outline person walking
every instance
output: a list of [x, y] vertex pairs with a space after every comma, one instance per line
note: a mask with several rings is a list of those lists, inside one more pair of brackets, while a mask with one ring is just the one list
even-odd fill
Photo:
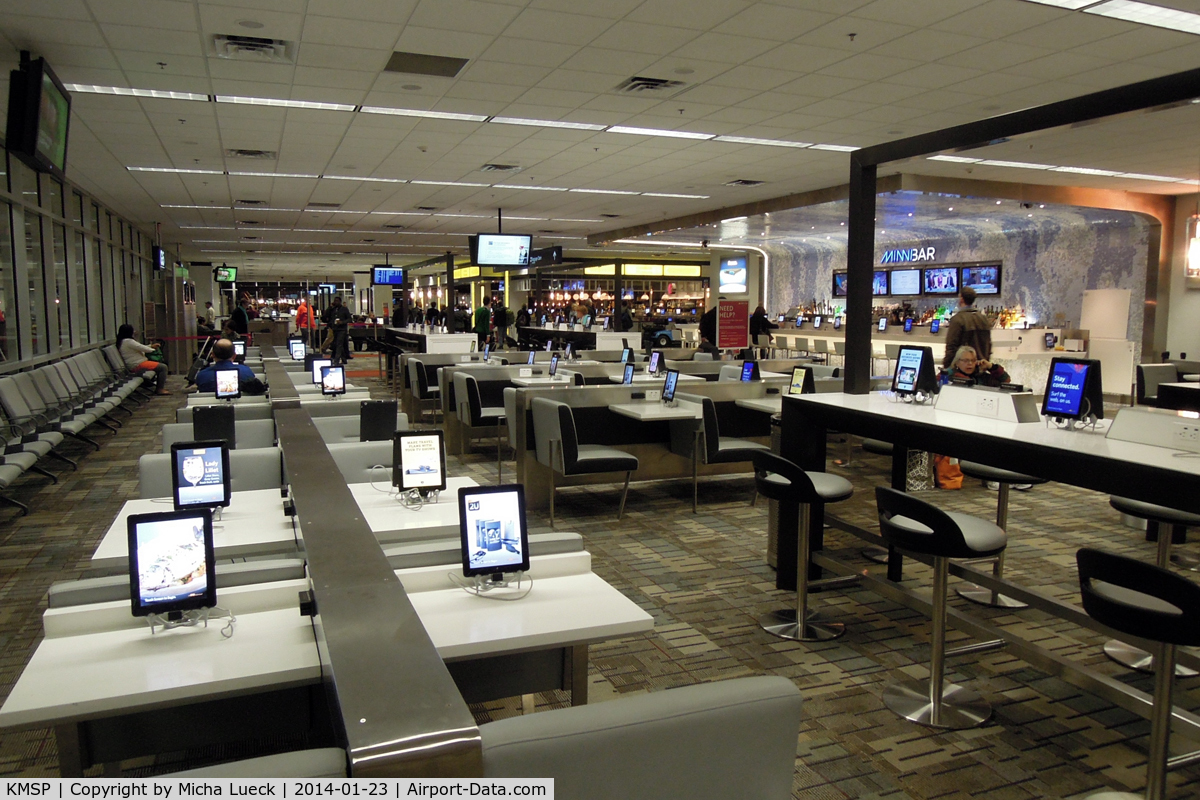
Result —
[[474, 312], [474, 330], [477, 336], [478, 349], [482, 350], [487, 341], [490, 332], [491, 316], [490, 306], [491, 302], [490, 298], [485, 298], [483, 302]]
[[349, 324], [351, 317], [349, 310], [345, 307], [341, 295], [334, 295], [330, 306], [326, 311], [323, 322], [327, 325], [332, 336], [331, 349], [331, 359], [334, 365], [344, 365], [350, 358], [347, 344]]
[[297, 333], [302, 341], [307, 345], [315, 345], [315, 331], [317, 327], [317, 323], [316, 316], [306, 300], [301, 299], [298, 305], [296, 315], [296, 325]]
[[965, 345], [973, 348], [977, 356], [979, 367], [984, 370], [990, 369], [992, 352], [991, 329], [992, 325], [988, 317], [974, 307], [976, 296], [975, 290], [968, 286], [963, 287], [959, 295], [958, 311], [951, 317], [947, 330], [943, 368], [949, 370], [960, 348]]

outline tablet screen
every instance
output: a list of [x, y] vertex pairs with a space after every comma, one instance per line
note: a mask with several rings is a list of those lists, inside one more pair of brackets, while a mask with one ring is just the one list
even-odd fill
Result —
[[667, 370], [665, 375], [664, 384], [662, 392], [662, 400], [665, 402], [672, 402], [675, 394], [679, 373], [677, 370]]
[[393, 439], [393, 485], [404, 491], [415, 489], [431, 489], [446, 490], [445, 453], [442, 430], [432, 431], [409, 431], [397, 432]]
[[172, 445], [172, 475], [174, 506], [177, 510], [188, 508], [212, 508], [229, 506], [231, 497], [231, 479], [229, 469], [229, 449], [224, 443], [215, 441], [176, 443]]
[[622, 383], [626, 385], [632, 385], [634, 373], [634, 365], [627, 363], [624, 368]]
[[235, 398], [240, 395], [239, 374], [237, 369], [221, 369], [216, 371], [215, 375], [216, 381], [216, 388], [215, 393], [217, 398], [222, 399]]
[[924, 353], [923, 349], [902, 347], [898, 356], [896, 372], [893, 386], [893, 390], [899, 393], [916, 393], [917, 382]]
[[648, 369], [651, 374], [657, 374], [659, 370], [662, 354], [660, 351], [656, 351], [651, 354]]
[[332, 365], [332, 360], [327, 358], [320, 358], [312, 360], [312, 384], [319, 384], [321, 381], [321, 369]]
[[789, 394], [798, 395], [804, 393], [804, 387], [808, 373], [808, 369], [804, 367], [794, 367], [789, 388]]
[[464, 487], [459, 489], [460, 534], [464, 577], [529, 570], [528, 537], [526, 523], [523, 486], [518, 484], [487, 487]]
[[201, 509], [137, 515], [131, 515], [128, 519], [130, 591], [133, 616], [145, 616], [216, 606], [216, 587], [213, 570], [215, 564], [211, 510]]
[[305, 355], [306, 349], [304, 342], [300, 340], [291, 340], [290, 344], [292, 359], [302, 361]]
[[1055, 361], [1051, 371], [1045, 399], [1043, 413], [1048, 415], [1074, 418], [1080, 416], [1085, 386], [1090, 365], [1065, 361]]
[[345, 381], [344, 368], [340, 366], [327, 366], [321, 368], [321, 379], [322, 393], [325, 395], [333, 395], [345, 393]]

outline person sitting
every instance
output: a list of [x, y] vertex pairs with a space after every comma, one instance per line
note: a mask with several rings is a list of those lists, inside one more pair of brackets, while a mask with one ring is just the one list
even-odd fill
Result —
[[228, 339], [219, 339], [213, 347], [213, 363], [198, 372], [195, 381], [198, 393], [216, 393], [217, 372], [223, 370], [237, 370], [239, 378], [239, 388], [242, 394], [259, 395], [266, 393], [266, 385], [256, 377], [249, 367], [234, 362], [234, 343]]
[[998, 364], [994, 364], [986, 360], [978, 358], [976, 351], [972, 346], [964, 345], [958, 348], [948, 370], [948, 380], [952, 382], [968, 382], [972, 385], [978, 385], [992, 387], [997, 387], [1004, 383], [1008, 383], [1011, 379], [1007, 372]]
[[156, 395], [167, 395], [172, 394], [166, 388], [166, 383], [168, 368], [164, 361], [147, 359], [148, 355], [155, 352], [156, 348], [138, 342], [134, 337], [134, 330], [131, 324], [122, 324], [117, 331], [116, 345], [119, 353], [128, 368], [136, 373], [154, 372]]

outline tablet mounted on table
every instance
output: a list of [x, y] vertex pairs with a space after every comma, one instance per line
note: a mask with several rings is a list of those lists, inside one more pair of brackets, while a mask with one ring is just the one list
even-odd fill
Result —
[[216, 607], [215, 560], [213, 542], [212, 512], [208, 508], [130, 515], [127, 520], [131, 607], [133, 616], [143, 617], [153, 615], [179, 617], [181, 612]]
[[235, 399], [240, 397], [240, 376], [237, 369], [218, 369], [215, 373], [215, 379], [216, 383], [215, 392], [216, 399]]
[[443, 430], [425, 431], [402, 431], [393, 433], [393, 460], [392, 483], [402, 491], [418, 490], [427, 491], [445, 491], [447, 483], [446, 463]]
[[678, 370], [668, 369], [665, 374], [664, 384], [662, 391], [662, 401], [667, 404], [673, 403], [679, 376]]
[[313, 385], [320, 384], [321, 380], [321, 369], [325, 367], [332, 366], [332, 360], [328, 358], [314, 358], [311, 363], [311, 377]]
[[173, 501], [175, 510], [194, 509], [211, 509], [227, 507], [231, 501], [231, 479], [229, 449], [225, 441], [211, 440], [207, 441], [177, 442], [171, 446], [171, 458]]
[[622, 379], [622, 384], [627, 385], [631, 385], [633, 381], [634, 371], [634, 365], [631, 363], [626, 363], [624, 367], [624, 371]]
[[345, 394], [346, 390], [345, 381], [345, 371], [343, 366], [327, 366], [321, 368], [321, 382], [322, 394], [328, 396], [335, 396]]
[[529, 548], [523, 485], [515, 484], [485, 487], [463, 487], [459, 489], [460, 540], [464, 576], [468, 578], [487, 575], [494, 581], [500, 581], [504, 574], [527, 571], [529, 567]]

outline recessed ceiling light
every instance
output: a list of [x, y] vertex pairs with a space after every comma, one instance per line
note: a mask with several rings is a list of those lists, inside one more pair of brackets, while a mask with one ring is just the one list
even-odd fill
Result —
[[487, 116], [481, 115], [413, 109], [366, 106], [361, 106], [360, 111], [364, 113], [399, 116], [474, 122], [483, 122], [487, 120]]
[[715, 139], [716, 135], [696, 132], [664, 129], [646, 128], [626, 126], [610, 126], [606, 132], [636, 135], [701, 140]]
[[1078, 174], [1111, 177], [1121, 174], [1119, 172], [1107, 170], [1081, 167], [1055, 167], [1050, 171]]
[[401, 86], [401, 89], [408, 91], [418, 91], [424, 88], [420, 85], [414, 84], [405, 84]]
[[523, 126], [542, 127], [594, 131], [603, 131], [607, 126], [598, 124], [551, 120], [544, 120], [508, 117], [492, 117], [488, 121], [492, 123]]
[[255, 20], [245, 19], [247, 20], [240, 20], [235, 24], [248, 29], [261, 29], [266, 26], [264, 24]]

